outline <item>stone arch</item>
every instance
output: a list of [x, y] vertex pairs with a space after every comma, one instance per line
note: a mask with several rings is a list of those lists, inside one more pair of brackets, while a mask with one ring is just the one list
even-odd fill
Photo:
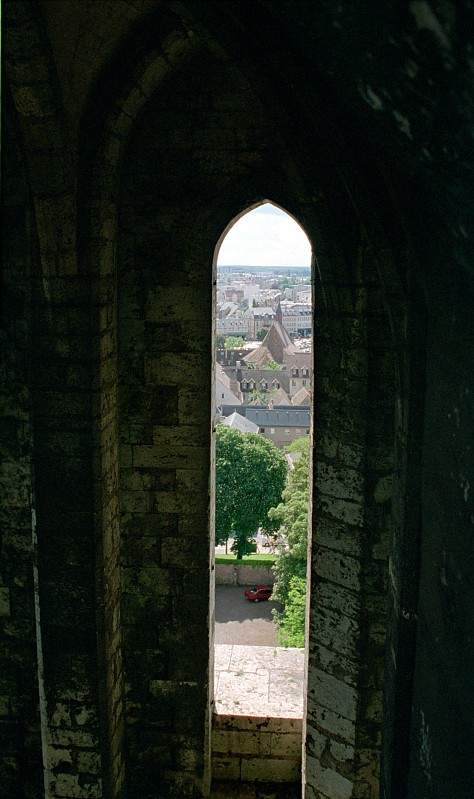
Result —
[[[364, 452], [364, 467], [356, 474], [351, 475], [350, 458], [356, 457], [348, 451], [339, 461], [329, 454], [315, 461], [320, 468], [319, 485], [329, 487], [326, 495], [321, 490], [321, 504], [336, 506], [338, 497], [331, 493], [330, 485], [353, 483], [359, 494], [362, 516], [353, 517], [361, 520], [353, 525], [357, 529], [364, 527], [374, 509], [366, 510], [373, 503], [366, 503], [368, 485], [373, 477], [368, 478], [366, 466], [371, 457], [367, 453], [367, 440], [370, 434], [363, 422], [364, 409], [377, 384], [373, 379], [379, 365], [383, 362], [386, 376], [396, 374], [401, 385], [400, 370], [395, 368], [398, 357], [390, 343], [378, 352], [368, 345], [374, 330], [387, 329], [383, 293], [391, 294], [389, 305], [397, 305], [392, 301], [403, 296], [393, 266], [393, 257], [382, 230], [370, 221], [372, 213], [366, 208], [352, 209], [353, 226], [359, 233], [350, 250], [354, 263], [349, 265], [347, 254], [336, 243], [330, 213], [321, 198], [315, 203], [310, 190], [300, 178], [293, 199], [282, 192], [284, 208], [293, 208], [297, 218], [302, 220], [316, 246], [317, 279], [321, 297], [321, 321], [318, 332], [321, 349], [320, 375], [329, 374], [334, 368], [335, 351], [334, 342], [339, 341], [339, 378], [330, 385], [321, 377], [319, 396], [339, 402], [338, 412], [333, 416], [322, 400], [317, 412], [321, 422], [321, 435], [326, 431], [329, 437], [325, 444], [331, 453], [330, 435], [336, 425], [343, 432], [346, 421], [358, 411], [358, 426], [354, 436], [354, 449]], [[102, 144], [96, 154], [92, 185], [95, 193], [90, 211], [91, 248], [88, 261], [99, 266], [93, 274], [97, 316], [102, 326], [98, 341], [102, 342], [103, 357], [100, 370], [98, 405], [104, 423], [99, 422], [102, 471], [99, 481], [103, 486], [109, 506], [105, 528], [114, 530], [111, 546], [115, 554], [108, 566], [115, 582], [119, 575], [118, 472], [116, 466], [118, 459], [118, 440], [122, 429], [117, 402], [118, 372], [119, 361], [116, 336], [117, 327], [117, 290], [115, 280], [117, 241], [119, 248], [118, 266], [128, 246], [117, 238], [119, 187], [119, 177], [125, 145], [130, 148], [130, 136], [134, 137], [141, 116], [152, 103], [163, 77], [161, 57], [152, 56], [144, 60], [150, 81], [146, 93], [138, 89], [140, 78], [124, 92], [129, 99], [124, 102], [125, 112], [121, 112], [106, 124]], [[308, 717], [313, 725], [308, 732], [307, 760], [311, 765], [306, 774], [308, 791], [317, 791], [333, 777], [340, 780], [341, 790], [349, 790], [349, 785], [369, 786], [370, 796], [377, 796], [379, 776], [375, 772], [380, 751], [380, 719], [366, 719], [363, 715], [368, 704], [368, 690], [374, 674], [360, 669], [360, 661], [355, 664], [351, 678], [355, 682], [367, 677], [367, 681], [357, 693], [348, 681], [345, 689], [330, 682], [332, 677], [330, 658], [323, 665], [320, 652], [317, 656], [310, 652], [308, 674], [310, 683], [308, 697]], [[342, 570], [343, 553], [340, 548], [341, 530], [328, 519], [324, 532], [333, 546], [326, 546], [326, 575], [321, 574], [322, 557], [313, 558], [313, 570], [318, 588], [313, 594], [311, 610], [314, 625], [318, 624], [318, 612], [330, 595], [331, 585], [340, 585], [330, 601], [337, 604], [344, 590], [357, 594], [356, 590], [347, 585], [346, 576], [326, 580], [328, 571], [333, 576]], [[204, 209], [202, 219], [206, 226], [206, 241], [217, 241], [224, 220], [235, 217], [241, 208], [248, 209], [249, 205], [260, 192], [239, 175], [234, 192], [227, 191], [223, 195], [219, 214]], [[339, 697], [332, 708], [318, 703], [313, 679], [317, 671], [323, 674], [327, 684], [321, 688], [323, 677], [318, 677], [318, 695], [344, 692], [355, 718], [346, 719], [354, 729], [353, 739], [346, 741], [345, 756], [341, 757], [340, 736], [337, 730], [327, 729], [320, 723], [321, 713], [344, 716], [338, 709]], [[155, 692], [153, 706], [158, 718], [167, 694], [170, 690], [175, 698], [166, 700], [172, 705], [180, 702], [179, 689], [168, 679], [151, 679], [152, 674], [160, 673], [155, 664], [148, 673]], [[371, 635], [366, 622], [369, 616], [362, 591], [361, 598], [353, 612], [361, 622], [361, 635], [354, 644], [354, 652], [360, 652], [363, 640], [367, 643]], [[151, 304], [155, 318], [148, 320], [158, 325], [173, 322], [159, 304], [165, 293], [161, 284]], [[367, 592], [370, 586], [370, 575], [363, 572], [368, 567], [367, 552], [371, 545], [366, 536], [359, 549], [359, 560], [355, 568], [364, 578]], [[146, 762], [152, 747], [151, 743], [143, 749], [137, 743], [131, 762]], [[118, 618], [120, 593], [117, 588], [110, 610], [110, 617]], [[395, 391], [382, 391], [383, 402], [392, 409], [395, 403]], [[386, 419], [386, 427], [380, 433], [385, 442], [393, 441], [393, 429]], [[162, 393], [163, 402], [170, 402], [173, 408], [168, 419], [174, 419], [179, 412], [170, 392], [167, 400]], [[386, 518], [381, 522], [374, 513], [374, 529], [381, 534], [386, 528]], [[135, 344], [142, 348], [139, 358], [143, 359], [143, 332], [137, 329]], [[133, 440], [127, 453], [132, 459], [125, 469], [134, 467]], [[363, 377], [359, 380], [348, 380], [347, 374], [350, 369]], [[201, 756], [194, 750], [190, 758], [200, 763], [197, 772], [202, 768]], [[378, 479], [383, 480], [393, 468], [393, 459]], [[136, 727], [144, 721], [137, 707]], [[209, 305], [209, 296], [201, 289], [205, 307]], [[397, 329], [399, 320], [392, 312], [392, 326]], [[159, 357], [158, 373], [164, 368], [165, 359]], [[380, 670], [380, 649], [379, 645], [375, 671]], [[193, 783], [193, 769], [188, 769], [188, 782]], [[183, 285], [178, 293], [181, 298], [187, 296]], [[206, 422], [202, 417], [196, 427], [201, 429]], [[153, 449], [155, 443], [136, 443]], [[364, 195], [363, 185], [351, 177]], [[158, 767], [158, 773], [151, 769], [150, 778], [162, 773]], [[375, 595], [380, 600], [386, 586]], [[119, 648], [121, 637], [115, 636], [114, 640]], [[351, 626], [352, 618], [346, 614], [347, 625]], [[146, 437], [151, 434], [149, 429], [140, 433]], [[197, 369], [200, 358], [196, 357], [193, 362]], [[132, 579], [139, 580], [139, 568]], [[351, 383], [351, 393], [347, 395], [347, 385]], [[160, 427], [180, 427], [172, 423]], [[360, 345], [360, 354], [356, 354], [356, 344]], [[155, 462], [150, 469], [159, 469]], [[176, 774], [169, 779], [183, 778]], [[258, 183], [265, 182], [260, 174]], [[282, 191], [279, 180], [276, 187]], [[174, 378], [168, 376], [172, 386]], [[381, 687], [377, 686], [379, 699]], [[363, 196], [362, 205], [368, 200]], [[320, 730], [326, 729], [327, 737]], [[129, 286], [129, 298], [133, 289]]]

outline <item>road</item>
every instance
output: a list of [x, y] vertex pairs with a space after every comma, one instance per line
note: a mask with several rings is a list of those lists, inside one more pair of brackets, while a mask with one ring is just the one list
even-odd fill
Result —
[[272, 608], [279, 607], [278, 603], [270, 601], [256, 603], [247, 601], [244, 596], [245, 586], [216, 586], [215, 633], [215, 644], [238, 644], [268, 646], [277, 646], [276, 628], [273, 622], [271, 612]]

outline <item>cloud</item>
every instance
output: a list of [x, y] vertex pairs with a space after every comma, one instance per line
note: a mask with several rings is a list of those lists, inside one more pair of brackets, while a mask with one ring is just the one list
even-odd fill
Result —
[[230, 229], [222, 243], [218, 255], [218, 265], [290, 266], [309, 266], [311, 262], [311, 246], [307, 237], [303, 230], [289, 215], [269, 204], [265, 204], [241, 217]]

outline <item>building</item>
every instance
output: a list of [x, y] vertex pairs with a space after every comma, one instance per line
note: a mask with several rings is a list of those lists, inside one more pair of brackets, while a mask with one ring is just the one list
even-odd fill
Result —
[[293, 356], [298, 354], [298, 350], [291, 340], [287, 332], [280, 321], [274, 315], [271, 325], [265, 337], [258, 348], [254, 349], [244, 360], [247, 365], [254, 368], [264, 368], [270, 361], [283, 366], [285, 357]]
[[[474, 738], [473, 444], [474, 351], [472, 2], [422, 0], [410, 3], [203, 0], [16, 0], [2, 4], [2, 272], [0, 341], [2, 358], [0, 633], [1, 646], [0, 781], [3, 797], [18, 799], [200, 799], [236, 795], [303, 795], [308, 799], [472, 799]], [[308, 636], [302, 771], [287, 771], [288, 785], [222, 785], [222, 775], [233, 776], [226, 752], [212, 751], [212, 434], [212, 302], [216, 247], [235, 218], [267, 197], [303, 224], [318, 262], [313, 277], [317, 305], [318, 355], [314, 394], [317, 411], [307, 591]], [[267, 777], [282, 776], [281, 760], [266, 755]], [[232, 772], [243, 783], [251, 774], [248, 756]]]
[[232, 380], [219, 363], [216, 363], [215, 382], [215, 404], [216, 408], [224, 404], [241, 404], [241, 395], [238, 382]]
[[221, 423], [225, 426], [235, 429], [243, 433], [259, 433], [259, 426], [251, 420], [235, 411], [229, 416], [223, 419]]
[[289, 300], [281, 300], [282, 324], [291, 336], [312, 336], [312, 309], [310, 301], [306, 303], [300, 302], [293, 302]]
[[217, 335], [230, 336], [238, 336], [247, 337], [251, 326], [249, 319], [249, 315], [245, 312], [239, 311], [235, 311], [222, 318], [216, 320], [216, 327]]
[[296, 439], [309, 434], [310, 430], [310, 409], [304, 409], [286, 408], [264, 409], [252, 407], [247, 407], [245, 412], [246, 414], [246, 419], [258, 425], [258, 432], [271, 441], [278, 447], [284, 447]]
[[248, 324], [248, 337], [254, 340], [257, 339], [259, 332], [263, 330], [269, 330], [275, 318], [275, 313], [271, 307], [272, 306], [261, 306], [257, 307], [253, 307], [249, 309]]

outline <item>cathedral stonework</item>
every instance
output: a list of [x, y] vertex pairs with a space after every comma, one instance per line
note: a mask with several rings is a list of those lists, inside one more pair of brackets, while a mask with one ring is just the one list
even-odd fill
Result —
[[[269, 338], [300, 382], [277, 387], [292, 399], [310, 377], [313, 416], [309, 583], [301, 784], [284, 789], [310, 799], [471, 799], [474, 697], [472, 538], [474, 280], [472, 269], [473, 12], [469, 2], [411, 2], [402, 10], [387, 4], [252, 0], [6, 0], [2, 9], [3, 79], [1, 352], [0, 577], [0, 783], [5, 799], [197, 799], [224, 794], [212, 773], [214, 568], [213, 557], [213, 293], [216, 247], [229, 221], [266, 199], [299, 220], [313, 247], [314, 355], [295, 353], [277, 318]], [[241, 795], [260, 799], [282, 790], [242, 772]], [[245, 755], [236, 747], [231, 766]]]

